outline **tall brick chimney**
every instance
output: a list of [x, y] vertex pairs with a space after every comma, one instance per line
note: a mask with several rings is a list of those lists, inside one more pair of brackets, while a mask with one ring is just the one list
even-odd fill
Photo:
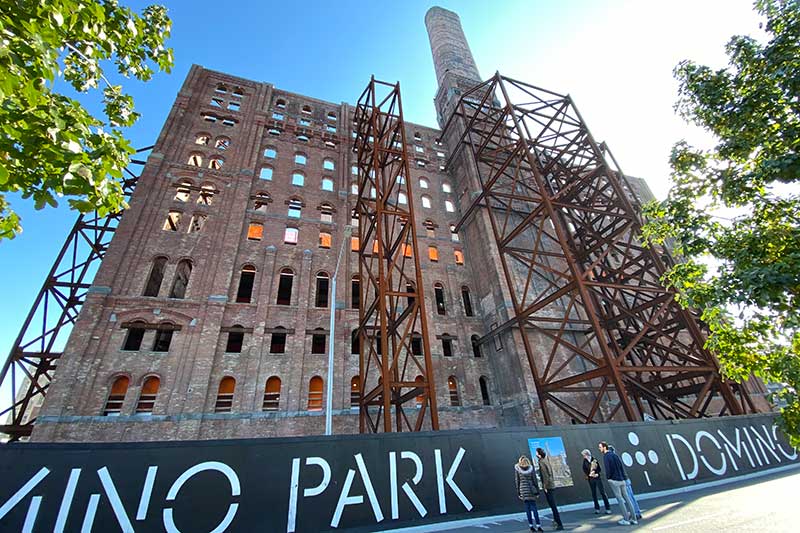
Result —
[[447, 72], [477, 82], [482, 81], [462, 28], [458, 15], [451, 11], [438, 7], [433, 7], [426, 12], [425, 21], [431, 47], [437, 79], [439, 86], [444, 85]]

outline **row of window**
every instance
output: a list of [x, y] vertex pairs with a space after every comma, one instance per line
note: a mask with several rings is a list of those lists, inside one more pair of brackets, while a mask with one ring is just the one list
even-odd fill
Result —
[[[126, 376], [118, 376], [112, 384], [103, 411], [103, 416], [116, 416], [120, 415], [131, 380]], [[147, 376], [143, 382], [134, 412], [146, 415], [152, 414], [154, 406], [160, 386], [160, 379], [156, 376]], [[236, 388], [236, 379], [230, 376], [224, 376], [219, 384], [214, 406], [214, 413], [224, 413], [231, 412]], [[271, 376], [265, 382], [261, 411], [279, 411], [282, 381], [278, 376]], [[324, 382], [320, 376], [313, 376], [309, 381], [307, 397], [306, 410], [314, 412], [323, 410]], [[457, 407], [462, 405], [457, 378], [449, 376], [447, 380], [449, 402], [451, 406]], [[361, 395], [360, 376], [353, 376], [350, 381], [350, 409], [358, 409]], [[480, 376], [479, 385], [483, 405], [491, 405], [488, 381], [485, 376]], [[419, 408], [424, 402], [425, 398], [423, 394], [416, 397], [416, 403]], [[422, 376], [417, 376], [415, 382], [424, 383]]]
[[[291, 183], [294, 186], [301, 187], [305, 187], [306, 177], [305, 172], [299, 171], [292, 172]], [[322, 177], [320, 181], [320, 189], [326, 191], [334, 191], [334, 180], [330, 177]], [[274, 172], [272, 167], [261, 167], [259, 174], [260, 179], [268, 181], [272, 181]]]
[[213, 139], [213, 144], [212, 141], [212, 135], [205, 132], [203, 132], [196, 135], [195, 140], [195, 145], [206, 146], [212, 146], [222, 151], [227, 150], [231, 144], [231, 138], [224, 136], [219, 136]]
[[[276, 100], [275, 104], [275, 108], [282, 111], [286, 109], [287, 105], [287, 101], [281, 98]], [[300, 107], [300, 113], [304, 115], [311, 115], [313, 111], [311, 106], [306, 104]], [[337, 119], [336, 113], [330, 110], [327, 114], [327, 121], [335, 122]]]
[[229, 127], [233, 127], [238, 122], [231, 117], [225, 117], [212, 113], [204, 113], [201, 115], [204, 121], [213, 124], [220, 123], [224, 126]]
[[[187, 161], [188, 166], [203, 167], [204, 154], [197, 152], [191, 152]], [[225, 160], [222, 156], [215, 156], [217, 155], [209, 157], [207, 167], [213, 170], [219, 170], [224, 166]]]

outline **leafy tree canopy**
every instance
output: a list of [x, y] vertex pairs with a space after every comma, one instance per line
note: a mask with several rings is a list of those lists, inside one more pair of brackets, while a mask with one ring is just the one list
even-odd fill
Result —
[[666, 273], [664, 281], [679, 292], [679, 302], [700, 310], [711, 331], [706, 346], [719, 357], [725, 375], [737, 381], [744, 381], [751, 373], [779, 387], [773, 398], [786, 406], [781, 409], [783, 428], [796, 446], [800, 443], [800, 224], [800, 0], [757, 0], [754, 8], [765, 19], [761, 26], [768, 36], [764, 43], [747, 36], [734, 36], [727, 45], [728, 67], [717, 70], [685, 60], [674, 71], [681, 85], [676, 110], [688, 121], [708, 129], [717, 141], [713, 149], [703, 150], [678, 141], [671, 154], [673, 188], [664, 202], [647, 205], [644, 212], [649, 221], [644, 230], [645, 238], [660, 244], [670, 238], [683, 261]]
[[[122, 86], [111, 84], [104, 75], [102, 63], [110, 60], [122, 76], [148, 81], [156, 69], [169, 72], [173, 63], [172, 50], [163, 46], [172, 26], [164, 6], [148, 6], [140, 16], [112, 0], [7, 0], [0, 3], [0, 156], [0, 240], [14, 237], [22, 230], [19, 218], [2, 193], [17, 192], [24, 198], [32, 198], [37, 209], [57, 205], [57, 197], [66, 197], [72, 207], [84, 212], [96, 209], [103, 215], [125, 207], [121, 183], [124, 169], [133, 150], [120, 128], [131, 126], [138, 118], [131, 97], [123, 92]], [[64, 81], [80, 93], [102, 89], [103, 117], [94, 116], [76, 100], [57, 92]]]

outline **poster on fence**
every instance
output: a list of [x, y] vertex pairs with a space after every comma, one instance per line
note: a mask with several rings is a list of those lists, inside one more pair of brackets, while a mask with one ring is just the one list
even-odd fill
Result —
[[545, 459], [551, 467], [556, 488], [573, 486], [572, 474], [568, 462], [566, 449], [562, 437], [544, 437], [527, 439], [532, 459], [538, 472], [539, 472], [539, 459], [536, 454], [536, 448], [542, 448], [546, 453]]

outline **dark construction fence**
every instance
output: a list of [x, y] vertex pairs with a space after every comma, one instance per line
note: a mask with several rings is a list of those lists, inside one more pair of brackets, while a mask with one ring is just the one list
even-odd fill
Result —
[[552, 464], [566, 486], [556, 491], [561, 504], [585, 501], [591, 497], [581, 469], [580, 451], [587, 447], [598, 456], [597, 443], [603, 439], [614, 445], [625, 463], [636, 493], [658, 491], [798, 463], [798, 456], [773, 424], [771, 414], [686, 421], [485, 430], [444, 431], [435, 433], [151, 443], [95, 444], [14, 444], [0, 447], [0, 531], [78, 531], [259, 532], [324, 531], [337, 528], [365, 531], [521, 511], [514, 487], [513, 465], [521, 454], [530, 455], [529, 445], [543, 445], [552, 452]]

